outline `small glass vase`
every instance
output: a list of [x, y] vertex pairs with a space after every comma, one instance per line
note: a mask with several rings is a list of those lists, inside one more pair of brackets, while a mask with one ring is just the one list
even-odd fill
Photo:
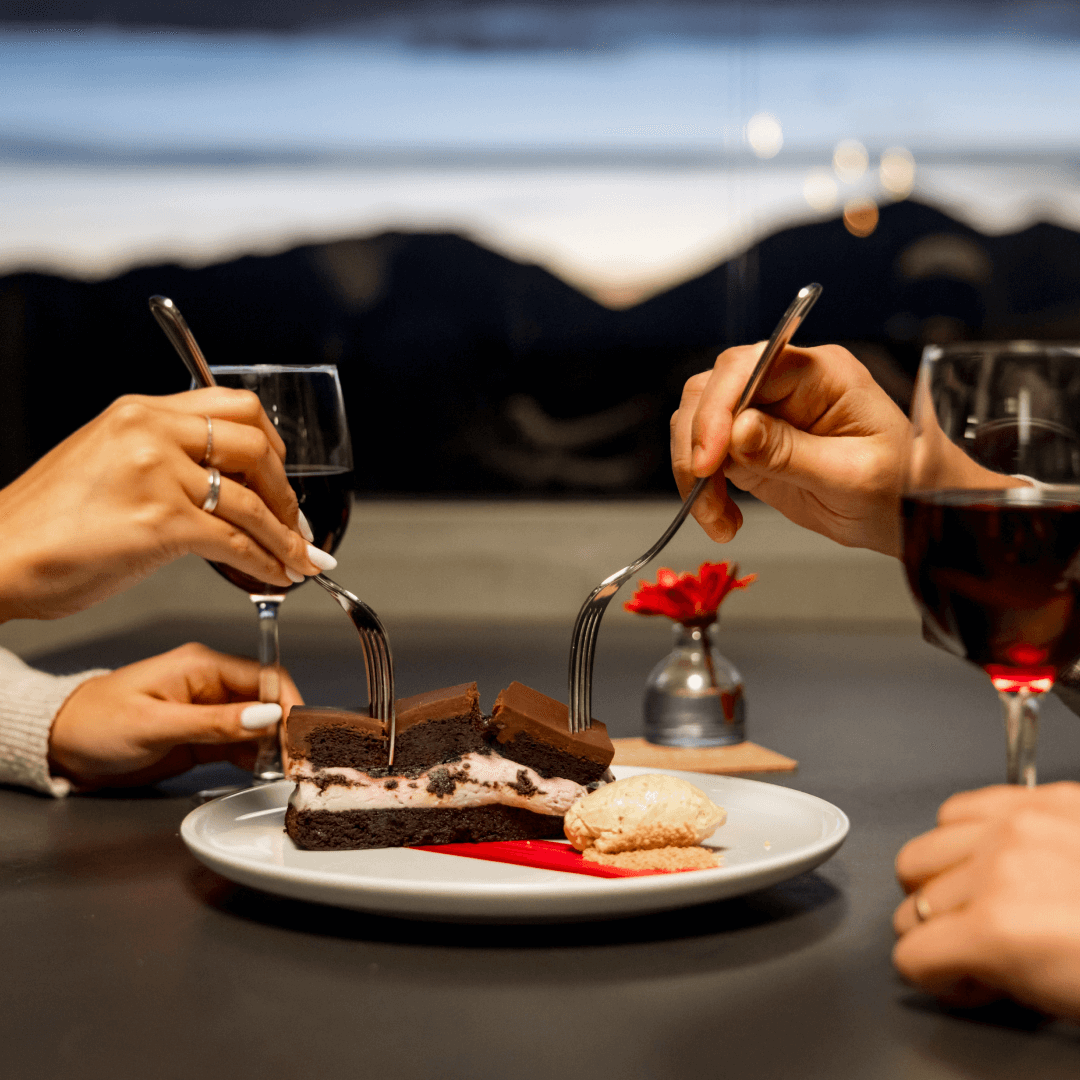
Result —
[[714, 747], [742, 742], [745, 738], [745, 703], [741, 676], [732, 663], [720, 654], [711, 642], [710, 627], [684, 626], [677, 623], [674, 628], [674, 650], [651, 671], [646, 684], [644, 700], [645, 740], [655, 744], [678, 747]]

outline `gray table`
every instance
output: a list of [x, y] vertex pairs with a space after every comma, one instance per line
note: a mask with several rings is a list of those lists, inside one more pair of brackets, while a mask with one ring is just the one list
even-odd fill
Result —
[[[569, 926], [488, 927], [413, 923], [284, 900], [234, 885], [197, 865], [177, 836], [193, 787], [225, 776], [218, 766], [145, 792], [54, 800], [0, 790], [1, 1064], [11, 1077], [137, 1078], [341, 1077], [637, 1080], [713, 1076], [792, 1080], [1060, 1077], [1080, 1076], [1080, 1030], [1012, 1008], [951, 1015], [902, 984], [890, 969], [890, 915], [899, 898], [890, 865], [901, 842], [931, 825], [936, 805], [952, 791], [1001, 779], [1003, 756], [994, 696], [980, 674], [903, 633], [722, 632], [719, 643], [742, 670], [748, 686], [751, 737], [801, 760], [798, 775], [773, 778], [839, 804], [852, 818], [852, 833], [840, 853], [816, 872], [743, 898], [657, 916]], [[566, 628], [425, 629], [393, 627], [401, 694], [477, 677], [485, 703], [512, 677], [559, 695], [564, 685]], [[595, 710], [616, 735], [637, 733], [641, 681], [668, 645], [665, 627], [644, 621], [630, 629], [613, 625], [601, 635]], [[357, 651], [348, 626], [290, 624], [286, 612], [284, 652], [310, 702], [347, 705], [363, 696]], [[225, 626], [163, 626], [51, 656], [43, 665], [58, 670], [124, 662], [194, 637], [223, 648], [250, 641], [251, 627], [241, 622]], [[1080, 776], [1080, 722], [1054, 700], [1045, 711], [1041, 765], [1044, 779]]]

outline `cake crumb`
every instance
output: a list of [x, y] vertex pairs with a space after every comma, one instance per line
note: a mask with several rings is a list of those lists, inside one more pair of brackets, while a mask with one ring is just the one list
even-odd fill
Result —
[[677, 847], [673, 846], [608, 854], [603, 853], [590, 846], [583, 851], [583, 858], [600, 864], [628, 870], [653, 870], [678, 871], [721, 867], [723, 859], [720, 853], [701, 846]]

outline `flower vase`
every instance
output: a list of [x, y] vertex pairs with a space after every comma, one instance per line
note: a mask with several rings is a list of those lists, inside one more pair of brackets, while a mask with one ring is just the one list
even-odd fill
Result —
[[645, 739], [654, 744], [679, 747], [713, 747], [737, 743], [745, 740], [745, 704], [742, 678], [734, 665], [717, 651], [710, 638], [711, 627], [674, 624], [674, 650], [653, 669], [647, 680], [644, 699]]

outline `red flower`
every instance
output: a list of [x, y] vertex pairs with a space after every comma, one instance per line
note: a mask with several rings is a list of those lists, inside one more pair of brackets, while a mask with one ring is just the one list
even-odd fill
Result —
[[705, 562], [701, 565], [697, 576], [687, 572], [680, 576], [666, 568], [658, 569], [656, 585], [642, 580], [639, 588], [632, 599], [624, 604], [627, 611], [644, 615], [662, 615], [688, 626], [708, 626], [716, 620], [719, 606], [730, 591], [748, 587], [756, 578], [756, 573], [737, 579], [738, 564]]

